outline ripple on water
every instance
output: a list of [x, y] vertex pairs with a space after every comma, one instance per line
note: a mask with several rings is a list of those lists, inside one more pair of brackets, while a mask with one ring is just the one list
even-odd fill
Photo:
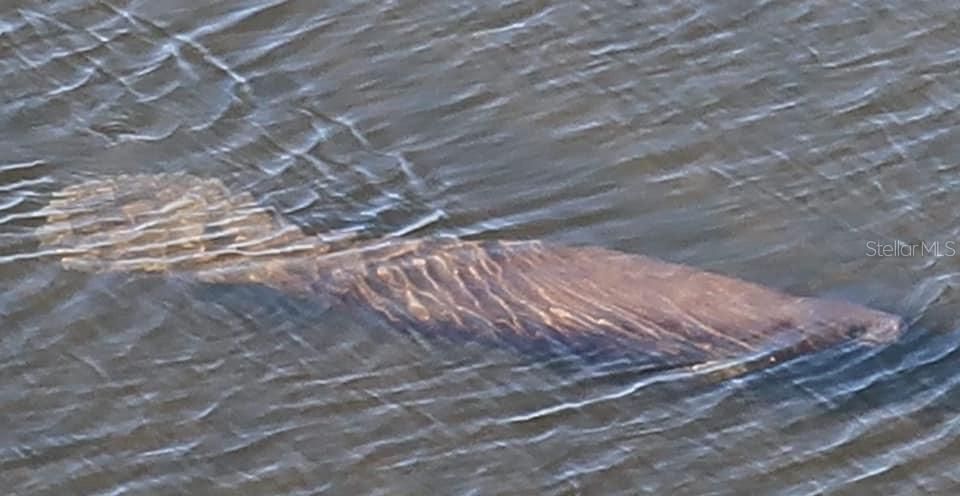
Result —
[[[866, 5], [810, 0], [739, 6], [690, 1], [582, 4], [575, 2], [334, 2], [240, 0], [214, 3], [61, 0], [42, 3], [15, 0], [0, 16], [0, 383], [0, 485], [22, 494], [105, 493], [488, 494], [955, 494], [957, 487], [958, 307], [953, 289], [958, 257], [866, 257], [867, 240], [952, 241], [960, 231], [953, 206], [960, 152], [958, 14], [948, 3]], [[43, 222], [51, 192], [93, 175], [180, 172], [218, 178], [288, 217], [309, 232], [340, 241], [383, 236], [450, 234], [479, 238], [532, 238], [613, 247], [695, 264], [796, 292], [841, 297], [906, 314], [913, 329], [905, 340], [881, 349], [840, 348], [720, 383], [686, 371], [651, 376], [532, 362], [498, 350], [415, 341], [382, 324], [256, 288], [202, 287], [179, 280], [77, 275], [61, 269], [30, 234]]]

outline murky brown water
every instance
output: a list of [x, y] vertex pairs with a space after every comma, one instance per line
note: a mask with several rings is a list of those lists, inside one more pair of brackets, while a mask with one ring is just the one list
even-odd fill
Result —
[[[10, 494], [952, 494], [960, 493], [960, 291], [960, 256], [867, 257], [870, 241], [960, 242], [955, 204], [960, 191], [960, 13], [953, 2], [831, 2], [820, 0], [749, 2], [317, 2], [304, 0], [199, 2], [4, 1], [0, 14], [0, 487]], [[874, 351], [843, 347], [731, 381], [707, 386], [682, 374], [615, 378], [563, 371], [496, 350], [419, 342], [392, 330], [255, 287], [209, 287], [179, 280], [69, 273], [39, 250], [32, 234], [51, 192], [86, 178], [110, 174], [182, 172], [219, 179], [279, 210], [312, 234], [349, 229], [363, 236], [451, 234], [475, 238], [541, 238], [572, 244], [594, 244], [688, 263], [799, 293], [848, 299], [905, 315], [913, 325], [903, 342]]]

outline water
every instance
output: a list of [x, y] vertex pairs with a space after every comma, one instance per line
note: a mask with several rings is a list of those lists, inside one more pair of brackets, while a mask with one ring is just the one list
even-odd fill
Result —
[[[160, 2], [6, 1], [0, 12], [0, 460], [0, 486], [12, 494], [954, 494], [960, 489], [960, 385], [959, 256], [867, 257], [868, 242], [956, 242], [960, 237], [954, 204], [960, 182], [960, 15], [950, 1], [845, 3], [818, 0], [749, 2], [332, 2], [294, 1]], [[108, 174], [182, 172], [219, 179], [279, 210], [310, 233], [353, 232], [362, 237], [445, 234], [474, 238], [538, 238], [644, 253], [715, 270], [797, 293], [842, 298], [902, 314], [913, 324], [903, 341], [877, 351], [838, 348], [721, 384], [705, 384], [682, 374], [614, 378], [561, 370], [498, 350], [419, 342], [381, 325], [256, 287], [209, 287], [178, 279], [73, 274], [39, 250], [32, 234], [51, 192], [84, 179]]]

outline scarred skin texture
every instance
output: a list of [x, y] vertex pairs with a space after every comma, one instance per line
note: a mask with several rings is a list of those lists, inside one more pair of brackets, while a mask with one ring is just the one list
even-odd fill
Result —
[[590, 357], [629, 358], [645, 368], [660, 369], [693, 366], [767, 352], [766, 364], [853, 340], [870, 345], [892, 342], [905, 329], [900, 317], [851, 303], [795, 296], [741, 280], [643, 256], [594, 247], [569, 247], [537, 241], [466, 241], [455, 239], [397, 239], [361, 242], [340, 237], [311, 237], [259, 205], [247, 193], [232, 194], [217, 180], [179, 175], [115, 176], [86, 182], [62, 190], [48, 207], [48, 224], [38, 233], [43, 247], [58, 247], [65, 267], [86, 271], [127, 271], [187, 274], [202, 282], [259, 284], [300, 296], [371, 313], [404, 330], [452, 339], [506, 345], [527, 353], [572, 353]]

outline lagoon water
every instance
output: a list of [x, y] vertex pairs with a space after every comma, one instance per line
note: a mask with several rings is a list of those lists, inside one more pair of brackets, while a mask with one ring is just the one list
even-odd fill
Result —
[[[0, 481], [4, 494], [471, 494], [772, 494], [960, 494], [960, 256], [943, 251], [870, 249], [900, 243], [947, 247], [960, 241], [960, 13], [952, 2], [706, 1], [244, 1], [6, 0], [0, 11]], [[474, 239], [518, 238], [596, 245], [687, 263], [800, 294], [845, 299], [904, 315], [912, 325], [901, 342], [874, 350], [840, 347], [733, 380], [709, 384], [684, 374], [606, 376], [532, 362], [507, 351], [418, 340], [383, 325], [256, 287], [205, 286], [177, 279], [67, 272], [32, 236], [54, 191], [85, 179], [109, 174], [179, 172], [218, 179], [275, 209], [310, 233], [353, 232], [361, 237], [454, 235]]]

